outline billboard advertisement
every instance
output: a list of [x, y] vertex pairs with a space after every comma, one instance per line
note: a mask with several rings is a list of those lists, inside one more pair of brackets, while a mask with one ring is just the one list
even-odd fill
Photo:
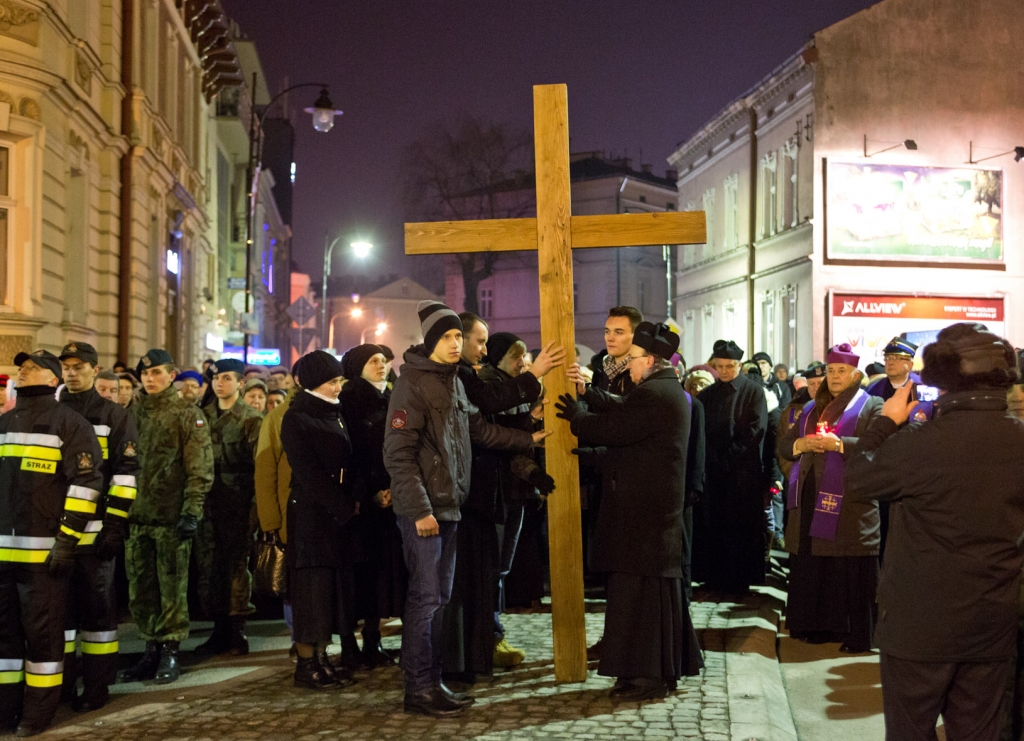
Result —
[[910, 166], [861, 162], [847, 163], [829, 161], [827, 167], [826, 194], [827, 250], [830, 259], [911, 260], [922, 261], [991, 262], [1003, 260], [1002, 217], [1002, 171], [976, 168]]
[[994, 333], [1005, 337], [1004, 300], [1000, 298], [928, 297], [901, 295], [885, 295], [833, 293], [830, 298], [830, 333], [829, 346], [847, 341], [861, 357], [861, 369], [873, 362], [884, 362], [883, 351], [891, 338], [902, 335], [920, 347], [931, 342], [942, 328], [958, 322], [976, 322], [984, 324]]

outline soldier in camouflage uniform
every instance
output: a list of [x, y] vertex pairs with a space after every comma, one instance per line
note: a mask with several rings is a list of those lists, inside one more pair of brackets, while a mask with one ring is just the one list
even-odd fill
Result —
[[140, 471], [138, 477], [138, 497], [130, 512], [130, 535], [125, 547], [131, 613], [147, 644], [141, 661], [122, 675], [124, 681], [140, 681], [155, 678], [157, 683], [173, 683], [179, 676], [178, 655], [179, 643], [190, 633], [187, 598], [188, 568], [192, 541], [203, 513], [204, 500], [213, 480], [214, 469], [210, 436], [206, 420], [201, 410], [179, 397], [173, 385], [175, 374], [173, 360], [167, 351], [153, 348], [139, 361], [138, 369], [146, 393], [131, 408], [139, 433]]
[[246, 618], [254, 612], [251, 598], [251, 576], [247, 565], [253, 541], [252, 515], [255, 497], [254, 464], [262, 416], [241, 399], [241, 386], [244, 379], [244, 364], [238, 360], [229, 359], [215, 362], [206, 372], [217, 399], [202, 410], [209, 421], [215, 467], [214, 483], [206, 499], [204, 513], [195, 545], [199, 593], [204, 610], [215, 622], [213, 634], [198, 650], [206, 653], [240, 655], [248, 654], [248, 643], [244, 631]]

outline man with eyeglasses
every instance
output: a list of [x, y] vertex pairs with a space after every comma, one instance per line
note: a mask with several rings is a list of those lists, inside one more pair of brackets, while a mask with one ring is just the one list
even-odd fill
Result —
[[700, 397], [705, 409], [706, 444], [706, 473], [705, 498], [710, 511], [708, 535], [707, 563], [694, 563], [694, 579], [704, 579], [709, 587], [731, 594], [745, 593], [753, 583], [762, 583], [764, 576], [764, 514], [770, 483], [764, 469], [762, 447], [767, 427], [767, 403], [762, 385], [740, 369], [744, 351], [732, 341], [719, 340], [713, 346], [713, 366], [718, 374], [717, 382], [702, 392]]

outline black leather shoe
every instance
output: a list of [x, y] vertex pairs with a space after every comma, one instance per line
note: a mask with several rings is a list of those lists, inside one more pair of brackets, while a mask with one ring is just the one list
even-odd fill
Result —
[[329, 676], [315, 657], [305, 659], [300, 657], [297, 662], [294, 677], [294, 686], [320, 691], [324, 691], [340, 689], [341, 685]]
[[625, 702], [633, 702], [654, 699], [659, 699], [667, 697], [669, 690], [667, 683], [662, 682], [652, 685], [637, 685], [627, 683], [618, 688], [612, 690], [610, 697], [615, 700]]
[[160, 660], [154, 678], [155, 684], [167, 684], [172, 683], [180, 677], [180, 668], [178, 656], [179, 652], [179, 641], [167, 641], [161, 645]]
[[23, 738], [35, 736], [41, 734], [46, 730], [46, 726], [34, 726], [23, 723], [18, 726], [15, 735], [19, 738]]
[[121, 672], [118, 678], [119, 682], [136, 682], [154, 679], [160, 660], [160, 644], [155, 641], [148, 641], [141, 659], [133, 666]]
[[77, 712], [90, 712], [104, 707], [109, 698], [109, 691], [107, 687], [103, 687], [100, 691], [89, 691], [88, 689], [80, 695], [76, 695], [72, 700], [71, 705], [73, 710]]
[[325, 648], [320, 650], [314, 655], [318, 665], [324, 673], [341, 687], [347, 687], [353, 685], [356, 681], [353, 677], [351, 671], [343, 666], [336, 666], [331, 662]]
[[453, 717], [464, 712], [465, 708], [448, 700], [437, 686], [420, 693], [412, 693], [406, 692], [404, 699], [404, 709], [406, 713], [426, 715], [440, 718]]
[[475, 703], [475, 698], [467, 693], [457, 692], [450, 689], [442, 682], [437, 686], [441, 693], [448, 701], [463, 708], [468, 707]]

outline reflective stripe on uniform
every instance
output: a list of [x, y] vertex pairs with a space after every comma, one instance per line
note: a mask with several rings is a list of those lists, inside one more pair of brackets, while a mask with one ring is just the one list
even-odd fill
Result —
[[0, 535], [0, 562], [27, 563], [43, 563], [46, 559], [55, 542], [55, 538]]
[[85, 533], [78, 543], [78, 546], [86, 546], [95, 544], [97, 537], [97, 533]]
[[0, 457], [9, 457], [28, 458], [51, 461], [58, 461], [62, 460], [61, 450], [39, 446], [30, 446], [22, 445], [4, 444], [0, 446]]
[[71, 485], [68, 489], [67, 496], [73, 498], [97, 502], [99, 498], [99, 491], [91, 488], [77, 485]]
[[0, 659], [0, 685], [7, 684], [16, 684], [21, 683], [24, 679], [24, 670], [23, 672], [24, 661], [20, 659]]
[[63, 662], [37, 662], [25, 661], [25, 682], [27, 686], [39, 688], [58, 687], [62, 684]]
[[76, 531], [72, 529], [66, 525], [62, 524], [60, 528], [62, 532], [75, 538], [79, 540], [84, 536], [84, 533]]
[[91, 520], [86, 523], [83, 536], [79, 541], [78, 546], [84, 546], [94, 544], [98, 534], [102, 530], [103, 524], [103, 520]]
[[97, 510], [97, 506], [96, 502], [87, 501], [71, 498], [66, 498], [64, 509], [71, 512], [78, 512], [88, 514], [94, 514]]
[[0, 445], [10, 444], [25, 445], [38, 445], [51, 448], [61, 448], [64, 442], [56, 435], [40, 433], [14, 432], [0, 433]]
[[82, 631], [81, 633], [83, 654], [99, 655], [104, 654], [113, 654], [118, 652], [118, 633], [116, 629], [112, 631], [92, 632]]
[[99, 437], [106, 437], [110, 435], [111, 429], [108, 425], [93, 425], [94, 433]]
[[111, 477], [111, 485], [130, 487], [131, 488], [136, 488], [137, 484], [135, 475], [118, 474]]
[[74, 629], [64, 630], [65, 648], [65, 653], [70, 653], [75, 652], [77, 631]]
[[107, 514], [110, 514], [124, 518], [128, 518], [128, 512], [123, 510], [118, 509], [108, 506], [107, 511], [106, 509]]
[[48, 461], [57, 461], [62, 460], [61, 449], [63, 442], [57, 435], [39, 433], [9, 432], [0, 435], [0, 457], [10, 457], [31, 458]]
[[116, 486], [112, 485], [108, 491], [109, 495], [123, 499], [131, 500], [135, 500], [137, 495], [137, 491], [135, 488], [120, 486]]

